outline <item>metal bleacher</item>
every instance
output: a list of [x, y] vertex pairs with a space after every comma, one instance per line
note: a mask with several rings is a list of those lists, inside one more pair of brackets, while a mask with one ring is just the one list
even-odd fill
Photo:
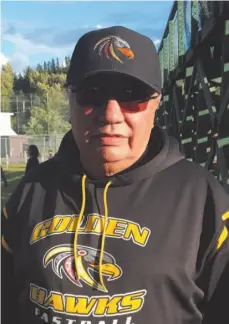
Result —
[[157, 115], [157, 120], [160, 125], [179, 140], [181, 150], [185, 153], [187, 159], [197, 162], [214, 174], [225, 188], [229, 192], [229, 1], [175, 1], [171, 11], [159, 50], [159, 54], [164, 86], [163, 100]]

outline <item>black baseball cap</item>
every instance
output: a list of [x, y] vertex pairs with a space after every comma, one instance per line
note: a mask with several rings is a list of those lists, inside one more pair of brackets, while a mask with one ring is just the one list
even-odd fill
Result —
[[161, 73], [158, 54], [153, 41], [149, 38], [128, 28], [120, 26], [115, 26], [89, 32], [83, 35], [79, 40], [75, 47], [71, 60], [67, 76], [67, 85], [74, 85], [77, 87], [81, 87], [84, 82], [89, 78], [95, 76], [99, 73], [113, 73], [128, 76], [144, 84], [149, 88], [161, 94], [162, 88], [162, 84]]

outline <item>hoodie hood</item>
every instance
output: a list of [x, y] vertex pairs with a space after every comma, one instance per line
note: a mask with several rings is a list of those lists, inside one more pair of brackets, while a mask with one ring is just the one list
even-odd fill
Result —
[[[155, 126], [152, 130], [148, 145], [143, 157], [132, 166], [125, 170], [110, 177], [106, 177], [98, 179], [91, 179], [88, 175], [86, 180], [98, 186], [104, 187], [108, 181], [112, 182], [111, 186], [121, 186], [130, 184], [155, 175], [157, 173], [171, 166], [177, 162], [185, 158], [179, 149], [179, 145], [176, 139], [167, 135], [159, 126]], [[58, 152], [54, 158], [63, 164], [65, 169], [67, 169], [73, 178], [80, 178], [86, 173], [80, 161], [80, 153], [75, 143], [72, 131], [70, 130], [64, 137], [62, 141]]]

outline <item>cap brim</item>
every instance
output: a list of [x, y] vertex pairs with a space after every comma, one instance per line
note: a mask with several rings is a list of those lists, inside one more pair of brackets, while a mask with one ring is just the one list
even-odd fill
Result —
[[155, 91], [160, 94], [162, 93], [162, 89], [155, 85], [152, 85], [146, 82], [142, 78], [138, 77], [135, 76], [137, 75], [132, 75], [131, 73], [127, 73], [119, 71], [112, 69], [98, 69], [100, 70], [95, 70], [88, 73], [84, 75], [84, 77], [77, 81], [77, 82], [78, 85], [82, 84], [85, 80], [93, 76], [95, 76], [101, 74], [112, 74], [123, 75], [131, 78], [139, 82], [143, 85], [145, 85], [150, 91], [151, 89], [153, 93]]

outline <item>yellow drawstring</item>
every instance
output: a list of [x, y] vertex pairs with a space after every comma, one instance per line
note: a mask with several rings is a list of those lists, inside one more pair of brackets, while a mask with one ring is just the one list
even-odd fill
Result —
[[[76, 227], [74, 239], [74, 255], [75, 267], [76, 277], [79, 281], [80, 280], [80, 276], [77, 271], [80, 265], [78, 265], [78, 253], [77, 244], [78, 236], [80, 228], [80, 225], [82, 221], [84, 213], [86, 202], [86, 176], [85, 174], [82, 178], [82, 203]], [[104, 290], [104, 291], [108, 291], [107, 290], [105, 286], [101, 269], [102, 265], [105, 244], [106, 230], [106, 226], [108, 218], [107, 193], [108, 189], [112, 182], [110, 180], [106, 185], [104, 191], [104, 223], [101, 241], [101, 246], [99, 258], [99, 277], [100, 283]]]
[[80, 226], [83, 216], [85, 208], [86, 202], [86, 176], [85, 174], [82, 178], [82, 200], [81, 209], [79, 214], [78, 221], [76, 227], [74, 239], [74, 252], [75, 270], [77, 279], [80, 280], [79, 276], [78, 278], [77, 269], [78, 269], [77, 262], [78, 258], [77, 257], [78, 252], [77, 247], [77, 241], [80, 228]]
[[108, 212], [107, 197], [107, 193], [108, 189], [112, 182], [110, 180], [106, 185], [104, 191], [104, 223], [102, 237], [101, 242], [101, 246], [99, 258], [99, 278], [101, 286], [104, 288], [104, 291], [108, 291], [107, 290], [105, 286], [101, 269], [102, 265], [103, 258], [104, 252], [105, 243], [106, 231], [106, 226], [108, 218]]

